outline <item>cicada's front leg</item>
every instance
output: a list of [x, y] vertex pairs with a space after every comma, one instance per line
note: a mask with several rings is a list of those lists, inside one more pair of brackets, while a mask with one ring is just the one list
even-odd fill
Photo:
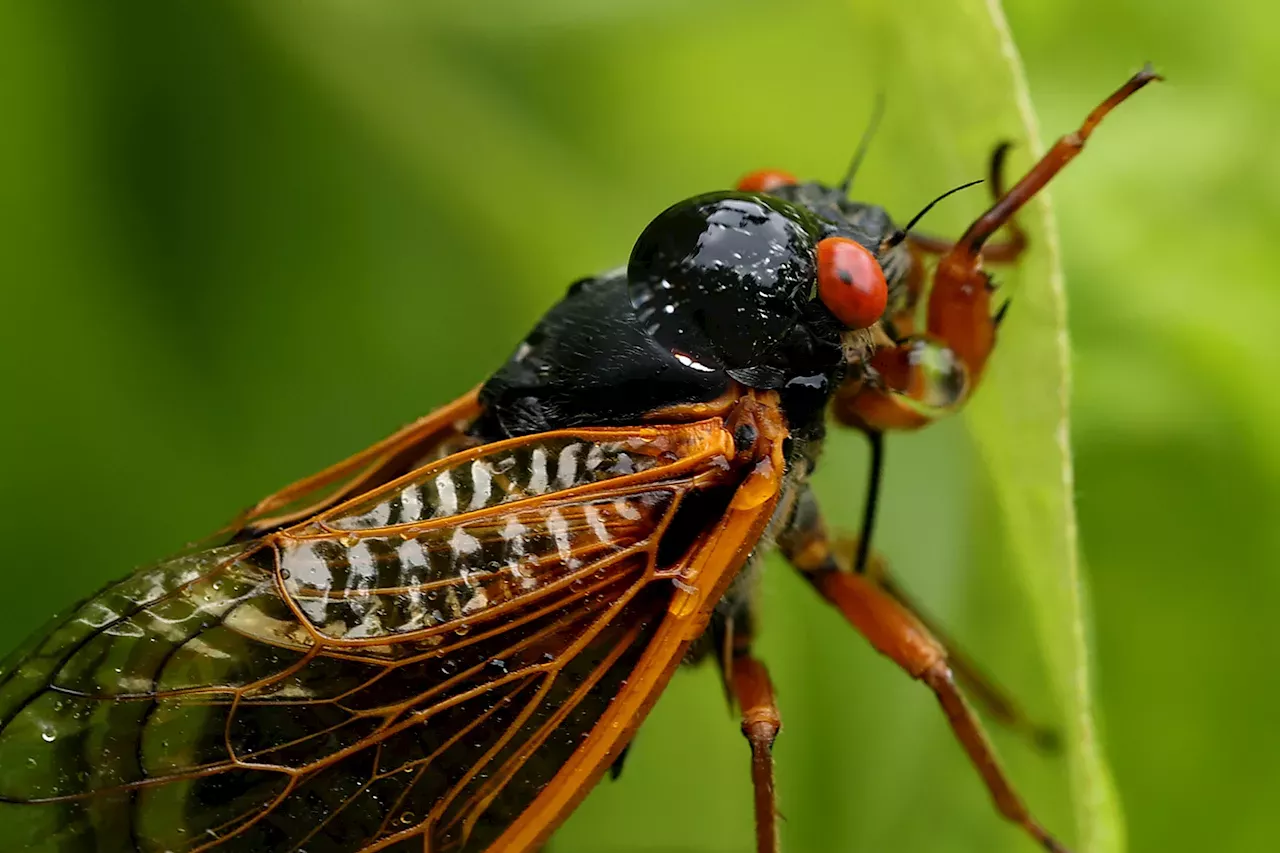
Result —
[[[1082, 150], [1093, 129], [1113, 108], [1159, 76], [1149, 66], [1140, 71], [1091, 112], [1079, 129], [1062, 137], [1009, 191], [1004, 193], [951, 246], [924, 236], [913, 241], [916, 251], [940, 252], [928, 297], [925, 328], [879, 350], [871, 361], [875, 379], [836, 398], [835, 415], [842, 422], [872, 431], [917, 428], [961, 407], [978, 384], [993, 347], [1002, 312], [992, 311], [993, 287], [982, 260], [1006, 260], [1018, 253], [1016, 232], [1010, 246], [987, 252], [983, 245]], [[914, 288], [918, 294], [923, 279], [921, 275]], [[913, 256], [913, 264], [919, 265], [919, 254]]]
[[[902, 278], [902, 292], [891, 301], [886, 327], [890, 337], [898, 341], [918, 333], [920, 300], [925, 296], [929, 257], [945, 255], [956, 245], [952, 240], [922, 233], [912, 229], [899, 236], [904, 244], [900, 250], [905, 268]], [[1028, 243], [1027, 235], [1014, 217], [1004, 225], [1005, 236], [1002, 240], [985, 244], [980, 250], [983, 261], [995, 263], [1012, 263], [1020, 258]], [[1005, 194], [1004, 165], [1012, 143], [1006, 141], [998, 144], [991, 155], [988, 170], [988, 185], [991, 191], [993, 202], [998, 202]]]
[[[981, 248], [981, 257], [984, 261], [996, 263], [1012, 263], [1017, 261], [1027, 247], [1028, 237], [1015, 218], [1011, 217], [1004, 225], [1005, 237], [1002, 241], [985, 243]], [[905, 241], [919, 263], [922, 255], [946, 255], [956, 246], [953, 241], [913, 230], [907, 233]], [[1004, 166], [1007, 155], [1013, 143], [1006, 141], [998, 144], [991, 155], [988, 171], [988, 183], [995, 203], [1005, 195]], [[923, 280], [923, 269], [919, 277]], [[917, 287], [914, 295], [919, 296]]]

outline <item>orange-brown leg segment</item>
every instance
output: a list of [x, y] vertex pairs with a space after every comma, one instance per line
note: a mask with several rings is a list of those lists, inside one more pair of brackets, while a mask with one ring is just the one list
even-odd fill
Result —
[[753, 787], [757, 842], [757, 853], [778, 853], [778, 833], [772, 750], [774, 741], [781, 727], [781, 721], [775, 701], [773, 687], [764, 664], [746, 651], [735, 651], [729, 664], [728, 679], [735, 701], [741, 711], [742, 731], [751, 749], [751, 773]]
[[925, 683], [935, 694], [957, 738], [981, 776], [1001, 815], [1019, 825], [1050, 853], [1066, 853], [1066, 849], [1034, 819], [1006, 777], [979, 722], [958, 689], [946, 649], [911, 610], [874, 581], [870, 574], [862, 575], [842, 570], [823, 528], [814, 500], [806, 495], [787, 531], [779, 539], [779, 545], [790, 561], [828, 602], [834, 605], [877, 651], [890, 658], [912, 677]]
[[1021, 827], [1051, 853], [1065, 853], [1066, 849], [1035, 820], [1006, 777], [978, 720], [957, 687], [944, 649], [905, 607], [863, 576], [835, 571], [827, 571], [807, 576], [811, 583], [879, 651], [891, 659], [914, 678], [923, 682], [934, 692], [954, 733], [985, 783], [1000, 813]]
[[[927, 266], [926, 256], [947, 254], [954, 246], [954, 241], [912, 231], [905, 232], [905, 245], [903, 249], [907, 254], [907, 264], [901, 297], [895, 297], [885, 318], [885, 329], [896, 342], [919, 333], [919, 305], [926, 291]], [[1007, 239], [985, 245], [982, 249], [983, 260], [995, 263], [1012, 263], [1020, 257], [1028, 245], [1027, 235], [1015, 218], [1006, 223]], [[1005, 189], [1003, 170], [1007, 153], [1012, 146], [1010, 142], [1002, 142], [995, 149], [990, 160], [988, 184], [995, 202], [1003, 196]]]
[[962, 406], [977, 385], [992, 350], [1001, 315], [992, 311], [992, 287], [982, 261], [994, 259], [984, 251], [984, 244], [1003, 226], [1067, 164], [1079, 154], [1095, 127], [1113, 108], [1159, 76], [1148, 66], [1129, 80], [1089, 114], [1077, 130], [1060, 138], [1046, 154], [963, 233], [938, 261], [928, 299], [924, 332], [878, 351], [870, 363], [879, 381], [865, 383], [857, 393], [837, 399], [835, 415], [843, 422], [871, 430], [915, 429]]
[[[943, 629], [920, 608], [892, 576], [882, 555], [871, 553], [867, 566], [867, 577], [915, 617], [946, 651], [948, 661], [957, 680], [979, 708], [998, 724], [1024, 737], [1037, 748], [1046, 752], [1056, 752], [1060, 746], [1060, 736], [1055, 729], [1038, 723], [1028, 716], [1017, 701], [997, 685], [981, 666], [960, 650]], [[858, 544], [852, 540], [847, 543], [839, 542], [836, 547], [842, 554], [855, 552]]]
[[[1001, 242], [987, 243], [980, 248], [983, 261], [995, 263], [1013, 263], [1019, 259], [1028, 246], [1028, 237], [1016, 218], [1011, 217], [1004, 225], [1008, 237]], [[1005, 193], [1004, 165], [1012, 143], [1006, 141], [998, 144], [991, 155], [988, 171], [988, 182], [994, 202], [999, 202]], [[906, 236], [909, 246], [925, 254], [944, 255], [954, 248], [955, 242], [947, 239], [912, 231]]]
[[[1025, 737], [1037, 748], [1046, 752], [1056, 752], [1060, 745], [1060, 736], [1054, 728], [1038, 723], [1025, 713], [1019, 702], [987, 675], [984, 669], [950, 640], [946, 631], [920, 608], [891, 574], [886, 560], [879, 553], [861, 547], [862, 538], [842, 538], [829, 545], [826, 531], [811, 492], [806, 492], [800, 502], [791, 528], [778, 539], [783, 551], [794, 565], [807, 574], [829, 571], [854, 571], [860, 573], [906, 608], [944, 648], [956, 679], [982, 711], [999, 725]], [[869, 529], [864, 517], [863, 531]]]

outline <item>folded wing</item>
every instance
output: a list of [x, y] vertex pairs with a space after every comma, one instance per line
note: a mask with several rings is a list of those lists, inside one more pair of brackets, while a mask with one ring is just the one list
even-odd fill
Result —
[[732, 439], [718, 419], [678, 426], [566, 431], [494, 443], [449, 456], [261, 539], [190, 554], [135, 574], [88, 601], [0, 671], [0, 836], [31, 851], [229, 851], [484, 850], [530, 805], [601, 718], [658, 632], [678, 589], [671, 580], [694, 543], [672, 520], [693, 494], [708, 507], [733, 494]]

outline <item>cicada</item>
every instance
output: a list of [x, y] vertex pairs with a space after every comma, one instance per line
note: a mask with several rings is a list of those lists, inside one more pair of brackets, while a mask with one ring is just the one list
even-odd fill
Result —
[[[919, 428], [961, 407], [979, 384], [1002, 318], [984, 262], [1015, 260], [1026, 243], [1012, 216], [1076, 155], [1106, 113], [1157, 76], [1148, 67], [1126, 82], [1005, 192], [994, 157], [994, 203], [953, 243], [898, 226], [882, 207], [848, 199], [846, 189], [767, 170], [747, 175], [734, 190], [691, 197], [662, 212], [640, 233], [626, 267], [576, 282], [484, 384], [351, 458], [265, 498], [239, 517], [218, 542], [139, 571], [84, 602], [11, 658], [0, 677], [0, 835], [6, 849], [65, 853], [130, 851], [535, 852], [622, 753], [681, 661], [710, 657], [718, 663], [750, 748], [759, 852], [778, 850], [771, 747], [781, 724], [767, 670], [753, 654], [752, 579], [762, 553], [774, 546], [880, 652], [932, 690], [1001, 812], [1050, 852], [1066, 849], [1033, 818], [1004, 775], [957, 682], [972, 673], [943, 646], [891, 579], [869, 543], [884, 432]], [[827, 416], [872, 438], [873, 478], [861, 537], [851, 550], [834, 546], [807, 481], [822, 451]], [[977, 678], [978, 698], [1000, 699]]]

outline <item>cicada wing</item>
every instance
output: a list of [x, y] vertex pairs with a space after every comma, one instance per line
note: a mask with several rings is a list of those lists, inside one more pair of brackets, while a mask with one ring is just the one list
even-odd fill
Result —
[[687, 591], [670, 580], [711, 547], [674, 539], [672, 517], [695, 493], [709, 506], [733, 501], [732, 437], [718, 420], [676, 426], [547, 433], [458, 453], [265, 539], [192, 554], [134, 575], [83, 605], [0, 678], [0, 836], [37, 851], [192, 850], [244, 851], [414, 849], [484, 851], [528, 816], [586, 744], [639, 672], [669, 671], [681, 657], [669, 616]]
[[248, 539], [267, 531], [299, 521], [353, 497], [364, 493], [425, 464], [442, 458], [474, 442], [465, 433], [479, 414], [478, 389], [473, 389], [464, 396], [426, 415], [362, 451], [313, 475], [298, 481], [262, 499], [232, 522], [223, 533], [236, 533], [240, 539]]

